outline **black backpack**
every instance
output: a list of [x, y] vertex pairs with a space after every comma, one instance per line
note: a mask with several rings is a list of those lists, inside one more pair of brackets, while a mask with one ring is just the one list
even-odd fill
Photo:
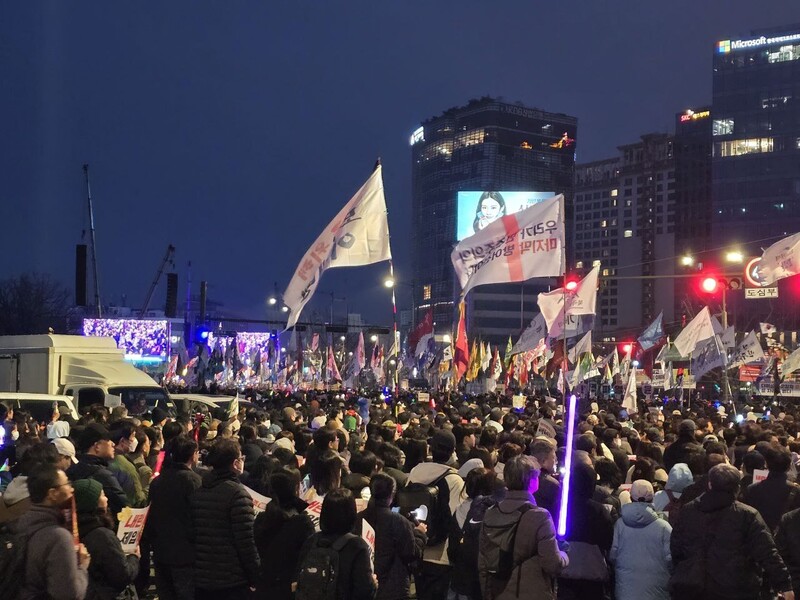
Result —
[[351, 540], [359, 538], [355, 534], [347, 533], [332, 542], [322, 539], [318, 533], [310, 550], [303, 560], [298, 577], [295, 600], [335, 600], [337, 596], [337, 582], [339, 574], [339, 553]]
[[510, 512], [503, 512], [498, 505], [487, 510], [483, 519], [481, 534], [488, 573], [499, 579], [506, 580], [510, 578], [515, 565], [513, 555], [517, 529], [523, 515], [534, 506], [526, 502], [517, 509]]
[[490, 496], [479, 496], [472, 501], [468, 513], [460, 530], [460, 537], [458, 540], [458, 547], [454, 549], [449, 549], [455, 553], [458, 557], [458, 562], [460, 566], [473, 568], [478, 563], [479, 543], [481, 527], [487, 511], [491, 507], [496, 505], [496, 501]]
[[423, 505], [428, 508], [427, 527], [427, 546], [435, 546], [445, 541], [448, 537], [451, 514], [449, 504], [450, 492], [446, 477], [456, 471], [448, 470], [438, 478], [429, 484], [417, 483], [410, 483], [397, 491], [396, 501], [401, 513], [407, 515]]

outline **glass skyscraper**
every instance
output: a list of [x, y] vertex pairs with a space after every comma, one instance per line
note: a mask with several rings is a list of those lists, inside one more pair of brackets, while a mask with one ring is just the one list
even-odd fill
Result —
[[[423, 122], [411, 137], [412, 165], [412, 260], [415, 318], [418, 323], [432, 306], [437, 333], [450, 333], [457, 314], [456, 304], [460, 289], [455, 278], [450, 256], [457, 239], [466, 235], [475, 222], [482, 192], [548, 192], [565, 194], [568, 224], [571, 211], [577, 118], [563, 114], [553, 113], [492, 97], [470, 100], [466, 106], [451, 108]], [[508, 284], [483, 286], [471, 291], [468, 297], [467, 314], [469, 336], [496, 343], [505, 342], [509, 335], [516, 337], [538, 311], [535, 295], [555, 281], [534, 280], [531, 284]]]

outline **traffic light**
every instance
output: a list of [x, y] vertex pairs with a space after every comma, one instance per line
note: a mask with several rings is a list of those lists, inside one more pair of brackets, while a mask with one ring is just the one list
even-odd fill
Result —
[[628, 354], [632, 352], [633, 346], [631, 343], [625, 343], [622, 345], [622, 349], [624, 354]]
[[568, 291], [573, 291], [577, 288], [578, 282], [576, 279], [570, 279], [568, 278], [565, 283], [565, 289]]
[[712, 276], [708, 276], [703, 278], [700, 285], [702, 290], [707, 293], [711, 294], [716, 292], [719, 286], [719, 282], [717, 278]]

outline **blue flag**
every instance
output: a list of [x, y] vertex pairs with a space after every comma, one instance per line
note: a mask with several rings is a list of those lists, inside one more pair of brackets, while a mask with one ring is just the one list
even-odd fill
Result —
[[663, 315], [663, 310], [654, 321], [649, 325], [638, 339], [638, 343], [643, 351], [646, 351], [656, 346], [661, 341], [664, 336], [663, 323], [662, 325]]

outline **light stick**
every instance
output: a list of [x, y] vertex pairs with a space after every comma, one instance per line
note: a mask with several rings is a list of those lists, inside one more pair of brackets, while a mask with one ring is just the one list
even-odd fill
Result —
[[557, 535], [563, 538], [566, 534], [569, 490], [571, 478], [573, 450], [575, 412], [577, 400], [575, 394], [569, 396], [569, 403], [567, 413], [567, 430], [566, 445], [565, 468], [565, 474], [562, 486], [558, 520]]

